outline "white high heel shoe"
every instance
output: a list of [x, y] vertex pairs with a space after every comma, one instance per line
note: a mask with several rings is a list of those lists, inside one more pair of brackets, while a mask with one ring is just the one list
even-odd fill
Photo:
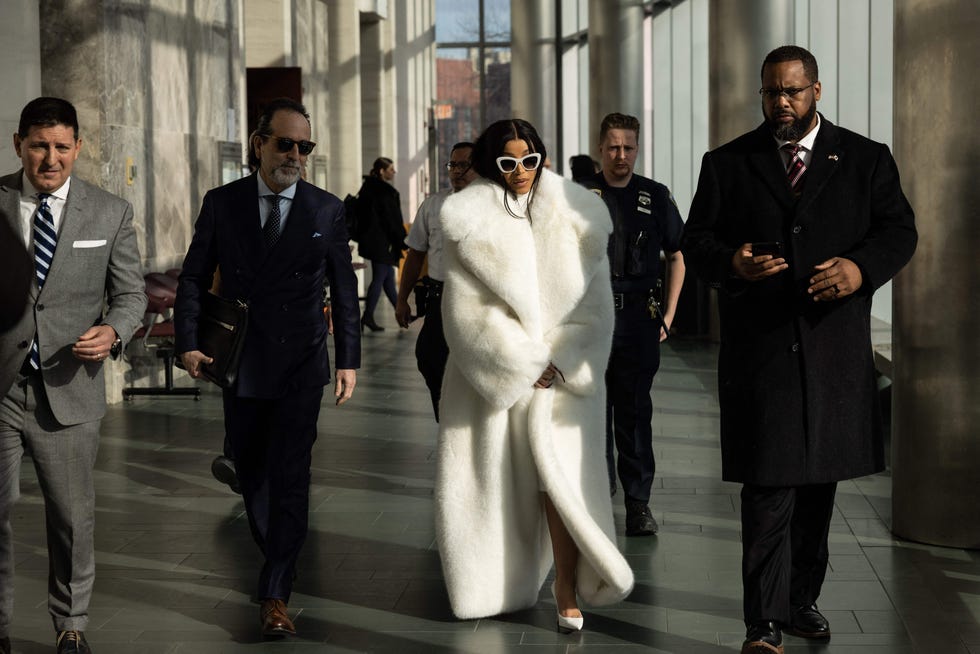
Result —
[[[557, 610], [557, 628], [560, 633], [570, 633], [583, 630], [584, 625], [584, 616], [578, 617], [566, 617], [561, 614], [560, 610]], [[555, 582], [553, 582], [551, 587], [552, 595], [556, 602], [556, 610], [557, 608], [557, 597], [555, 587]]]

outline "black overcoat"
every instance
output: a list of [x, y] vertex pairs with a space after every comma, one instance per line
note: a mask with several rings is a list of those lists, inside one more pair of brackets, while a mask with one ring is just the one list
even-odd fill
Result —
[[400, 197], [398, 192], [392, 185], [377, 177], [366, 176], [358, 195], [358, 212], [359, 228], [358, 251], [363, 258], [376, 262], [397, 265], [405, 248], [404, 239], [406, 235], [400, 205]]
[[[837, 481], [878, 472], [884, 468], [882, 430], [870, 336], [870, 314], [873, 291], [892, 278], [913, 255], [917, 239], [913, 212], [901, 189], [897, 167], [887, 147], [821, 119], [801, 197], [794, 200], [775, 141], [765, 125], [705, 155], [681, 246], [687, 266], [719, 290], [721, 338], [718, 373], [724, 479], [759, 485], [788, 486]], [[783, 241], [789, 269], [767, 280], [751, 283], [731, 277], [731, 259], [742, 242]], [[833, 257], [844, 257], [859, 265], [864, 284], [856, 293], [831, 302], [816, 302], [806, 293], [815, 265]]]

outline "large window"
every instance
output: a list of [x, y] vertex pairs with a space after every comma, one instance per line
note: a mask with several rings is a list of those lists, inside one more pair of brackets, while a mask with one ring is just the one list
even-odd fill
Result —
[[[473, 141], [488, 123], [511, 115], [510, 86], [510, 0], [436, 0], [437, 82], [435, 115], [438, 128], [438, 152], [441, 160], [447, 160], [449, 148], [457, 141]], [[449, 186], [446, 171], [439, 166], [440, 188]]]

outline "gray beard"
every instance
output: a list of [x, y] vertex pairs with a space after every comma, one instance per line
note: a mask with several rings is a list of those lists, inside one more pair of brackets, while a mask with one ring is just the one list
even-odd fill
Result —
[[278, 185], [285, 187], [293, 185], [300, 179], [301, 173], [300, 169], [281, 166], [272, 170], [272, 177], [274, 182]]

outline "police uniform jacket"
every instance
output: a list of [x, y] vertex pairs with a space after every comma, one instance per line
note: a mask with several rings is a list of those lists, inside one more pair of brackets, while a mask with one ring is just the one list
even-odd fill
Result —
[[625, 188], [610, 187], [600, 171], [581, 183], [605, 200], [613, 221], [613, 232], [607, 245], [614, 293], [623, 295], [616, 297], [617, 307], [627, 309], [616, 313], [616, 334], [622, 334], [638, 317], [645, 324], [648, 313], [648, 301], [660, 278], [660, 259], [662, 250], [673, 252], [680, 250], [680, 240], [683, 228], [683, 221], [667, 187], [651, 179], [634, 174]]

